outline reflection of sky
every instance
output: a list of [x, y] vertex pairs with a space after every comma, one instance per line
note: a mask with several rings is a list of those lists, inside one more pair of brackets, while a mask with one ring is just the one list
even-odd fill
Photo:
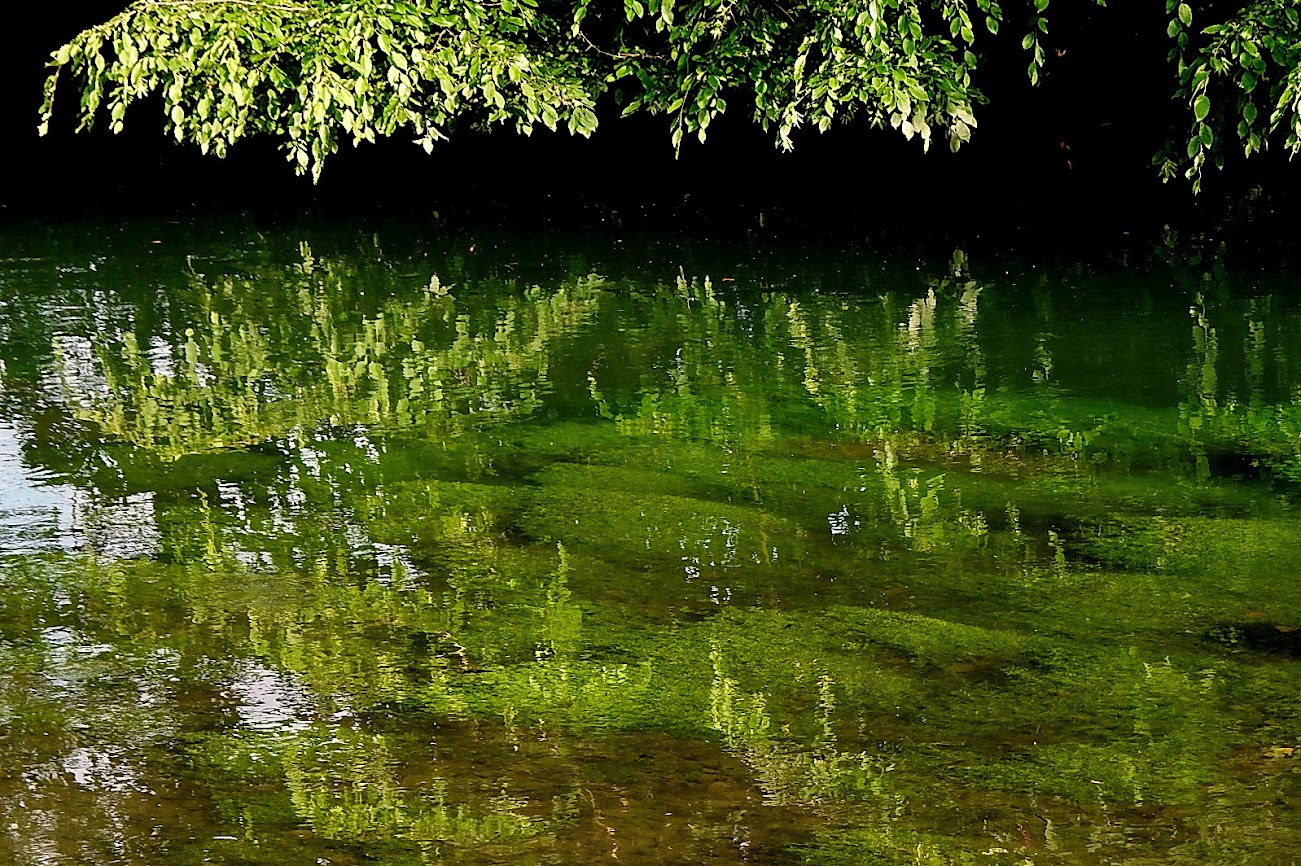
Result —
[[232, 683], [231, 688], [239, 700], [238, 711], [243, 725], [249, 729], [272, 732], [285, 732], [308, 728], [316, 716], [311, 700], [303, 688], [287, 675], [268, 668], [256, 662], [249, 662], [238, 678]]
[[25, 466], [22, 459], [20, 434], [11, 426], [0, 423], [0, 554], [28, 553], [88, 546], [102, 555], [117, 559], [151, 555], [157, 550], [158, 532], [155, 520], [152, 493], [137, 494], [118, 500], [99, 501], [97, 497], [71, 485], [52, 482], [42, 473]]
[[71, 530], [75, 523], [77, 491], [71, 485], [46, 483], [39, 475], [23, 465], [19, 438], [13, 427], [0, 423], [0, 553], [28, 552], [71, 547], [76, 543]]

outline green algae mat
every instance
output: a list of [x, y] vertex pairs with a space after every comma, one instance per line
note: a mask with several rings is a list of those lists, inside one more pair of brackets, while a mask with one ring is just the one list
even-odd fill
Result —
[[216, 224], [5, 229], [0, 249], [0, 862], [18, 864], [313, 864], [1271, 864], [1301, 861], [1301, 295], [1284, 275], [1245, 271], [1170, 247], [1090, 266], [1011, 257], [791, 250], [759, 245], [311, 227], [270, 231]]

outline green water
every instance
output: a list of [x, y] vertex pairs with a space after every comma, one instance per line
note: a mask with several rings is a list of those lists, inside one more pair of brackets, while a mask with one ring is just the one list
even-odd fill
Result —
[[1301, 858], [1301, 451], [1301, 292], [1284, 276], [1229, 271], [1214, 257], [1163, 248], [1087, 267], [990, 255], [780, 249], [760, 244], [321, 228], [258, 230], [235, 224], [6, 229], [0, 236], [0, 832], [0, 862], [19, 864], [901, 864], [1290, 863]]

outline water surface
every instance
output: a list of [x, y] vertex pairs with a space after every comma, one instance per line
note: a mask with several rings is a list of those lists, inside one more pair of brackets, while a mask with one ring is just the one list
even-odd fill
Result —
[[1300, 854], [1301, 647], [1301, 296], [1285, 276], [1239, 273], [1174, 245], [1093, 266], [990, 255], [776, 249], [758, 245], [317, 227], [268, 231], [228, 224], [6, 229], [0, 240], [0, 759], [0, 861], [33, 864], [1105, 863], [1283, 863]]

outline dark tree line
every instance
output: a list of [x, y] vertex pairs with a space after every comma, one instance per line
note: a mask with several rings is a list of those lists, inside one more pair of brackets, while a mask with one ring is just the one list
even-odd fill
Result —
[[[580, 197], [618, 188], [633, 202], [649, 193], [744, 199], [829, 199], [862, 212], [978, 211], [992, 198], [1034, 210], [1150, 199], [1160, 178], [1180, 185], [1166, 196], [1180, 199], [1205, 181], [1234, 193], [1291, 179], [1286, 157], [1297, 149], [1301, 30], [1291, 2], [1131, 4], [910, 0], [772, 2], [753, 0], [626, 0], [624, 4], [405, 0], [334, 3], [321, 0], [146, 0], [85, 5], [33, 34], [13, 63], [21, 99], [7, 114], [11, 135], [45, 179], [15, 169], [9, 191], [27, 189], [30, 200], [70, 175], [89, 198], [145, 196], [160, 167], [202, 189], [206, 175], [221, 176], [223, 190], [257, 177], [247, 190], [294, 197], [330, 195], [332, 176], [361, 196], [368, 172], [375, 198], [471, 191]], [[279, 176], [268, 156], [280, 149], [298, 171], [326, 180], [314, 191]], [[237, 158], [218, 167], [196, 153]], [[85, 145], [70, 136], [73, 128], [92, 133]], [[41, 117], [41, 77], [50, 71]], [[406, 154], [412, 140], [431, 155]], [[37, 144], [36, 123], [50, 135]]]

